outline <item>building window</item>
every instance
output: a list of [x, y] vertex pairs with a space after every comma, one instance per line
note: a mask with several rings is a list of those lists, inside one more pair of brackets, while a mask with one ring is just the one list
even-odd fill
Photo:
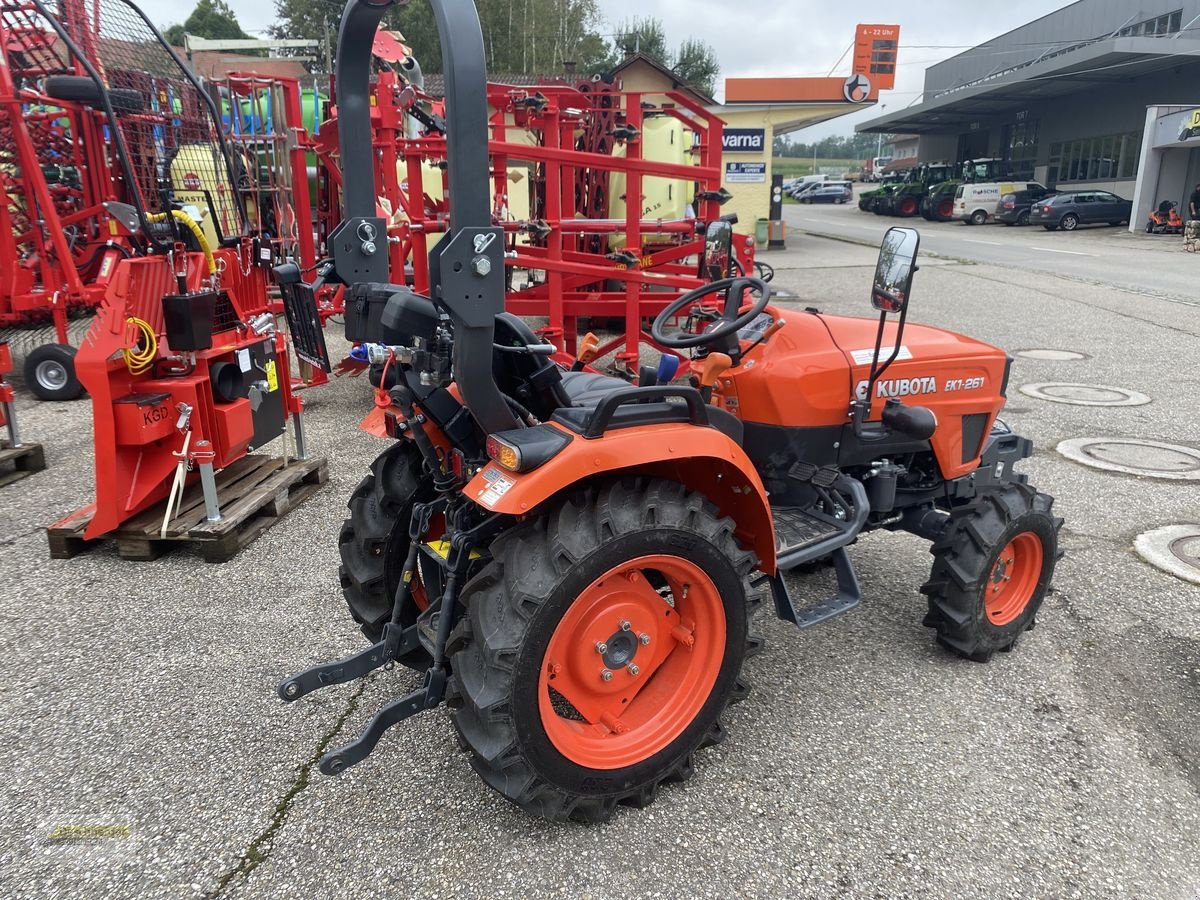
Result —
[[1120, 179], [1130, 179], [1136, 176], [1142, 136], [1141, 131], [1051, 144], [1048, 165], [1054, 176], [1050, 180], [1060, 183], [1067, 182], [1110, 181]]
[[1182, 9], [1123, 27], [1117, 33], [1118, 37], [1135, 36], [1162, 36], [1179, 33], [1182, 25]]
[[1005, 127], [1002, 134], [1001, 154], [1011, 165], [1015, 178], [1032, 179], [1038, 153], [1039, 121], [1021, 113], [1016, 122]]

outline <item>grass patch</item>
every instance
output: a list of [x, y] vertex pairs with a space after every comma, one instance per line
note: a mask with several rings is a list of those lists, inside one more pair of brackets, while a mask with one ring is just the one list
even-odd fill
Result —
[[[814, 174], [812, 159], [774, 156], [772, 163], [772, 172], [784, 175], [784, 180]], [[816, 172], [818, 173], [824, 168], [830, 168], [837, 169], [836, 175], [840, 176], [848, 172], [852, 166], [858, 166], [862, 165], [862, 160], [846, 159], [822, 159], [818, 158]]]

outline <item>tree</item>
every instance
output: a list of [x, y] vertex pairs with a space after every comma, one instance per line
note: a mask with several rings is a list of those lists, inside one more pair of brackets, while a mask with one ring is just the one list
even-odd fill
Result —
[[[489, 72], [501, 73], [557, 74], [567, 60], [575, 63], [582, 72], [601, 71], [609, 57], [608, 46], [598, 32], [600, 20], [598, 0], [477, 0]], [[400, 31], [425, 73], [441, 72], [441, 53], [436, 25], [429, 3], [411, 3], [387, 9], [381, 28]], [[276, 0], [277, 25], [270, 30], [275, 37], [315, 37], [323, 35], [327, 21], [331, 33], [336, 32], [339, 17], [337, 9], [326, 0]]]
[[673, 70], [680, 79], [701, 92], [710, 96], [714, 93], [717, 77], [720, 72], [720, 66], [712, 47], [700, 40], [689, 38], [682, 43], [676, 55]]
[[164, 34], [169, 43], [175, 46], [183, 46], [185, 34], [211, 39], [246, 39], [252, 37], [242, 30], [232, 9], [224, 0], [200, 0], [192, 12], [182, 25], [176, 24], [167, 28]]
[[713, 48], [704, 42], [693, 38], [685, 39], [673, 55], [668, 51], [666, 34], [662, 21], [655, 17], [635, 18], [624, 22], [619, 26], [613, 42], [613, 56], [605, 68], [611, 68], [627, 57], [639, 53], [657, 62], [677, 75], [679, 79], [703, 93], [710, 95], [714, 92], [717, 77], [720, 71], [720, 66]]
[[640, 53], [670, 68], [670, 58], [667, 48], [665, 30], [660, 19], [653, 17], [635, 18], [621, 22], [614, 37], [614, 48], [618, 55], [617, 63], [622, 58]]

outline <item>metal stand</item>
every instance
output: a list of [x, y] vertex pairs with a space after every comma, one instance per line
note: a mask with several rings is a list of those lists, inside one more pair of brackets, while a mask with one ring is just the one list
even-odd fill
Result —
[[5, 402], [0, 405], [3, 409], [3, 417], [7, 424], [7, 429], [9, 437], [10, 449], [19, 449], [22, 445], [14, 411], [13, 404], [9, 402]]
[[197, 460], [200, 473], [202, 490], [205, 504], [207, 522], [218, 522], [222, 518], [220, 510], [214, 470], [212, 462], [213, 457], [210, 441], [199, 441], [196, 446], [197, 450], [193, 457]]
[[291, 416], [293, 425], [296, 451], [295, 456], [297, 460], [307, 460], [306, 437], [303, 422], [303, 416], [302, 409], [297, 409]]

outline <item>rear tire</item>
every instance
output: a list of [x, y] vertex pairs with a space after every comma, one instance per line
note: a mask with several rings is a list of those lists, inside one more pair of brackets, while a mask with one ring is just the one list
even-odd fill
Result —
[[1027, 211], [1023, 211], [1018, 216], [1016, 223], [1019, 226], [1027, 226], [1030, 222], [1030, 213]]
[[[421, 454], [411, 441], [404, 440], [393, 443], [371, 463], [371, 473], [359, 483], [348, 502], [349, 516], [343, 523], [338, 539], [340, 557], [339, 576], [344, 596], [351, 615], [371, 643], [381, 640], [384, 625], [390, 620], [393, 600], [410, 544], [408, 532], [413, 503], [430, 499], [434, 494], [431, 484], [423, 476]], [[400, 658], [401, 664], [418, 669], [428, 668], [430, 658], [422, 648]], [[401, 615], [401, 623], [407, 627], [416, 621], [420, 608], [411, 595]]]
[[[724, 738], [719, 715], [744, 689], [737, 679], [745, 656], [758, 646], [748, 635], [746, 577], [755, 565], [754, 555], [737, 544], [730, 518], [722, 518], [702, 496], [666, 480], [626, 480], [564, 501], [544, 515], [510, 530], [492, 544], [492, 562], [464, 588], [461, 601], [467, 612], [450, 637], [453, 669], [447, 697], [462, 746], [471, 754], [471, 764], [487, 784], [531, 814], [554, 820], [605, 821], [619, 803], [641, 807], [653, 802], [663, 782], [687, 780], [693, 772], [692, 753]], [[650, 689], [621, 697], [641, 677]]]
[[1079, 225], [1079, 220], [1077, 216], [1073, 214], [1065, 214], [1060, 220], [1058, 225], [1062, 230], [1070, 232], [1076, 230]]
[[982, 210], [976, 210], [971, 215], [969, 220], [970, 224], [979, 226], [986, 225], [988, 217], [986, 212]]
[[1051, 514], [1053, 499], [1025, 484], [1012, 484], [982, 495], [969, 504], [954, 510], [944, 533], [930, 548], [935, 558], [929, 581], [920, 590], [928, 596], [929, 609], [923, 624], [936, 630], [938, 644], [963, 657], [978, 662], [987, 662], [996, 651], [1011, 651], [1021, 633], [1032, 628], [1059, 558], [1058, 533], [1064, 521]]
[[39, 346], [28, 354], [23, 364], [23, 375], [27, 387], [38, 399], [46, 401], [67, 401], [77, 399], [84, 393], [84, 389], [76, 374], [75, 365], [76, 349], [68, 345], [53, 343]]

